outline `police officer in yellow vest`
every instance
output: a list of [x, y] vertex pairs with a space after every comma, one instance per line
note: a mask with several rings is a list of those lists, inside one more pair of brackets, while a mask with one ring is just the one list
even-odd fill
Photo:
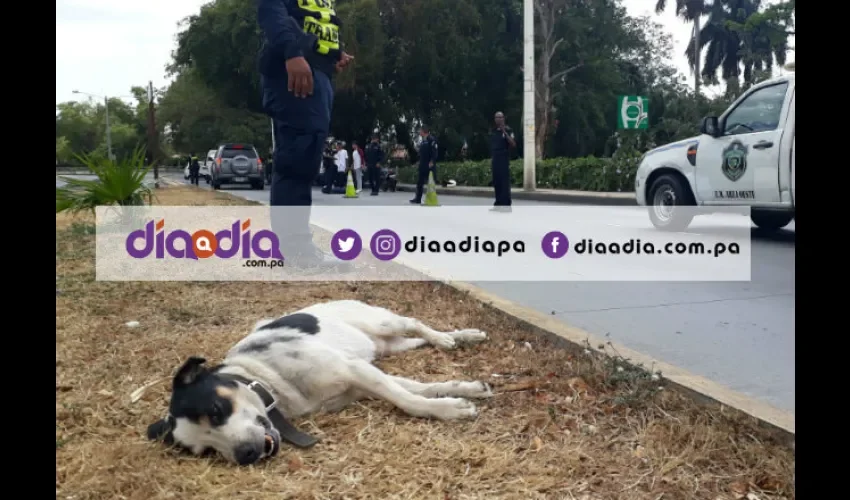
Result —
[[270, 204], [272, 208], [272, 224], [281, 241], [281, 249], [288, 266], [293, 263], [298, 268], [305, 267], [327, 269], [342, 267], [342, 262], [322, 252], [313, 244], [309, 226], [310, 207], [312, 203], [312, 185], [317, 176], [329, 127], [334, 95], [332, 81], [333, 75], [348, 65], [353, 58], [342, 50], [340, 36], [341, 22], [335, 13], [334, 0], [258, 0], [258, 23], [265, 38], [259, 57], [264, 110], [273, 120], [273, 133], [275, 138], [274, 167], [270, 189]]

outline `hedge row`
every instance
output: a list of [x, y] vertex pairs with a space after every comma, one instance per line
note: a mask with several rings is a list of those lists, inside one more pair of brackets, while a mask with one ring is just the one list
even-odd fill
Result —
[[[537, 188], [560, 189], [605, 192], [633, 192], [635, 176], [641, 154], [629, 154], [606, 158], [587, 157], [583, 158], [555, 158], [538, 160], [536, 164]], [[458, 186], [492, 186], [491, 160], [438, 163], [437, 177], [439, 182], [451, 179], [456, 181]], [[510, 166], [512, 187], [523, 187], [523, 160], [512, 160]], [[406, 165], [399, 169], [399, 180], [403, 183], [416, 183], [417, 167]]]

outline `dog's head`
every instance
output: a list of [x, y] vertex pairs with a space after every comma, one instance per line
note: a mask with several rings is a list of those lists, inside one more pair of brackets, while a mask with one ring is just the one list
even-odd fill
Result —
[[247, 465], [276, 454], [280, 446], [280, 435], [267, 418], [264, 405], [259, 395], [244, 384], [222, 376], [204, 366], [205, 358], [191, 357], [180, 368], [174, 378], [168, 416], [150, 425], [147, 432], [149, 439], [162, 441], [185, 449], [196, 455], [206, 454], [214, 450], [222, 454], [227, 460], [243, 465]]

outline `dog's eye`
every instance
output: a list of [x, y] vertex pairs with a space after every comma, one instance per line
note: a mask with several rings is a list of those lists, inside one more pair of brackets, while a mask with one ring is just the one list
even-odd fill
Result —
[[223, 421], [223, 411], [219, 405], [214, 405], [210, 411], [209, 414], [210, 423], [214, 426], [222, 425]]

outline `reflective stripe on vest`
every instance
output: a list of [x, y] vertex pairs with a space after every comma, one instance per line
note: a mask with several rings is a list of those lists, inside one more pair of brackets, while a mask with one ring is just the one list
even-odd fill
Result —
[[298, 0], [298, 5], [301, 11], [297, 17], [303, 18], [303, 31], [318, 36], [318, 45], [316, 50], [319, 54], [328, 55], [334, 54], [340, 51], [339, 38], [339, 30], [341, 23], [335, 13], [333, 0]]

